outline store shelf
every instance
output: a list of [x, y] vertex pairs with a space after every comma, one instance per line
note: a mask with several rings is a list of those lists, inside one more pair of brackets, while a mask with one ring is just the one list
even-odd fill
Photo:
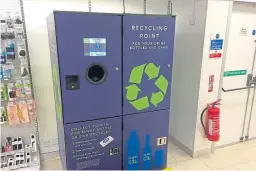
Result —
[[23, 149], [19, 150], [17, 150], [8, 152], [0, 153], [0, 157], [9, 156], [10, 155], [14, 155], [16, 153], [23, 153], [26, 151]]
[[19, 171], [17, 170], [21, 171], [34, 170], [32, 171], [40, 170], [40, 165], [37, 161], [37, 163], [27, 164], [27, 163], [19, 165], [17, 165], [10, 167], [1, 168], [2, 171], [16, 170]]

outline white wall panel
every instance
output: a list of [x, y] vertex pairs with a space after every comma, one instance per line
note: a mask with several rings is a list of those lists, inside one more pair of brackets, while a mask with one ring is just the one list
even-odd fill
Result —
[[[200, 115], [203, 109], [206, 107], [207, 103], [209, 103], [217, 100], [218, 96], [219, 84], [222, 60], [222, 58], [218, 58], [214, 59], [209, 58], [210, 47], [210, 43], [211, 39], [216, 39], [216, 34], [220, 34], [220, 39], [224, 39], [224, 43], [225, 41], [226, 28], [228, 19], [229, 4], [233, 2], [225, 1], [218, 1], [210, 0], [208, 3], [207, 17], [204, 42], [203, 57], [201, 72], [200, 89], [198, 104], [197, 120], [196, 133], [194, 151], [198, 151], [210, 148], [212, 144], [208, 140], [204, 138], [204, 132], [200, 122]], [[208, 88], [209, 78], [210, 75], [214, 75], [214, 87], [213, 92], [208, 92]], [[218, 12], [215, 10], [218, 9]]]
[[206, 0], [197, 1], [191, 0], [173, 0], [173, 14], [177, 16], [176, 20], [175, 43], [173, 69], [172, 89], [171, 104], [170, 131], [170, 135], [189, 149], [193, 150], [194, 146], [194, 142], [197, 113], [198, 97], [199, 93], [200, 77], [201, 68], [204, 37], [205, 24], [206, 20], [207, 2]]

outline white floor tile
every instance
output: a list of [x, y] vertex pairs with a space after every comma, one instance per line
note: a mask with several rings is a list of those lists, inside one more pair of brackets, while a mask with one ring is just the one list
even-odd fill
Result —
[[235, 165], [234, 167], [238, 170], [256, 170], [256, 162], [247, 162], [249, 163]]
[[182, 161], [184, 162], [179, 162], [171, 164], [168, 165], [168, 167], [172, 168], [174, 170], [209, 170], [210, 168], [201, 161], [198, 159], [190, 159], [192, 160]]
[[256, 146], [254, 147], [242, 149], [238, 151], [241, 156], [242, 156], [249, 161], [256, 162]]
[[247, 160], [243, 157], [239, 155], [235, 155], [230, 153], [223, 154], [225, 153], [220, 153], [222, 154], [212, 154], [199, 157], [199, 159], [205, 163], [208, 166], [212, 169], [218, 169], [226, 167], [236, 165], [234, 164], [239, 164], [248, 163], [248, 160]]
[[237, 170], [238, 169], [234, 166], [225, 166], [227, 167], [223, 167], [215, 170], [231, 170], [229, 171], [233, 170]]
[[193, 158], [186, 153], [180, 149], [176, 149], [174, 150], [169, 151], [170, 155], [174, 157], [178, 162], [192, 159]]
[[167, 162], [168, 164], [175, 163], [177, 162], [175, 158], [172, 156], [170, 155], [172, 154], [168, 154], [167, 157]]
[[60, 159], [57, 159], [53, 160], [45, 160], [41, 162], [41, 170], [62, 170], [61, 164], [60, 163]]

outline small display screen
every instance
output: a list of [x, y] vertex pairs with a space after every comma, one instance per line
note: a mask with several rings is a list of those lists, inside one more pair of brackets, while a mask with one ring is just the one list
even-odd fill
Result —
[[83, 39], [84, 45], [84, 56], [106, 56], [106, 38], [85, 38]]

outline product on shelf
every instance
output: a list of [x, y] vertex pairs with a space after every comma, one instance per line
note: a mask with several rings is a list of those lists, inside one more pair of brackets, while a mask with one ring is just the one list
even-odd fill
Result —
[[18, 104], [18, 113], [17, 113], [20, 120], [20, 123], [27, 123], [31, 120], [29, 120], [29, 115], [26, 102], [24, 101], [19, 101]]
[[18, 108], [16, 104], [12, 102], [8, 102], [7, 106], [7, 110], [8, 120], [9, 125], [14, 125], [19, 124], [19, 118], [17, 114], [18, 112]]
[[7, 161], [1, 161], [1, 168], [7, 167]]
[[31, 134], [31, 150], [32, 152], [36, 152], [37, 150], [36, 137], [34, 134]]
[[28, 151], [25, 153], [26, 163], [30, 163], [31, 156], [29, 151]]
[[2, 50], [1, 55], [1, 64], [5, 64], [6, 62], [6, 54], [4, 50]]
[[16, 24], [20, 25], [24, 26], [22, 25], [23, 23], [22, 19], [19, 13], [16, 13], [14, 17], [14, 24], [18, 25]]
[[7, 87], [8, 89], [9, 102], [10, 101], [15, 101], [16, 99], [16, 94], [15, 87], [13, 83], [8, 83]]
[[3, 144], [1, 148], [1, 153], [4, 153], [5, 151], [5, 146]]
[[8, 167], [10, 167], [14, 165], [14, 159], [13, 158], [9, 158], [8, 161]]
[[1, 124], [3, 124], [7, 122], [7, 112], [5, 107], [1, 107], [0, 110], [1, 110], [0, 123]]
[[6, 67], [5, 66], [4, 64], [2, 67], [2, 79], [6, 80], [10, 80], [11, 78], [11, 69]]
[[12, 16], [10, 12], [7, 12], [6, 15], [5, 19], [7, 26], [7, 28], [14, 28], [14, 21]]
[[0, 79], [3, 79], [3, 69], [1, 64], [0, 67]]
[[1, 38], [2, 40], [6, 40], [11, 39], [9, 40], [15, 39], [15, 34], [12, 32], [6, 32], [1, 34]]
[[17, 153], [13, 156], [15, 156], [15, 165], [24, 164], [25, 160], [25, 156], [24, 153]]
[[30, 97], [32, 93], [30, 92], [32, 92], [31, 87], [31, 85], [30, 80], [23, 80], [24, 87], [25, 89], [25, 93], [27, 97]]
[[7, 137], [6, 140], [5, 152], [9, 152], [12, 151], [12, 138], [11, 137]]
[[28, 69], [26, 67], [22, 66], [21, 69], [21, 77], [25, 77], [28, 76], [29, 72], [28, 74]]
[[22, 137], [18, 137], [17, 139], [18, 141], [17, 142], [18, 150], [24, 149], [23, 148], [23, 142]]
[[24, 86], [22, 82], [22, 80], [16, 80], [15, 86], [16, 88], [16, 95], [19, 99], [20, 96], [21, 98], [25, 97], [25, 91]]
[[15, 33], [16, 40], [17, 39], [24, 39], [24, 35], [23, 28], [16, 28]]
[[1, 94], [1, 100], [7, 100], [8, 98], [7, 88], [6, 84], [2, 83], [1, 84], [1, 90], [0, 88]]
[[36, 119], [35, 110], [35, 105], [34, 100], [27, 100], [27, 104], [28, 112], [30, 120], [31, 121], [35, 119]]
[[14, 43], [12, 43], [8, 46], [10, 47], [6, 47], [6, 55], [7, 59], [15, 60], [15, 50]]
[[12, 150], [14, 151], [18, 150], [18, 141], [17, 137], [13, 138], [12, 139]]
[[22, 50], [19, 50], [19, 58], [24, 58], [26, 55], [26, 51], [24, 49], [20, 49]]

